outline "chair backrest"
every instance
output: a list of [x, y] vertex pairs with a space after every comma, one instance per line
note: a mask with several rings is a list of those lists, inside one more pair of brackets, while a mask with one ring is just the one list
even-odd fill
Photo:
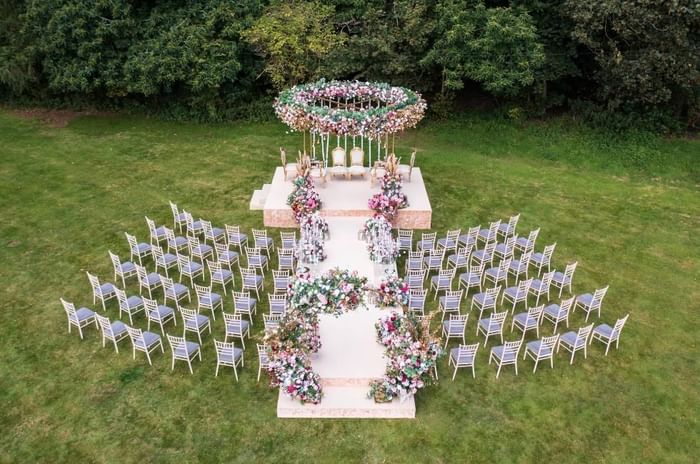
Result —
[[494, 252], [497, 245], [496, 241], [490, 241], [485, 245], [483, 250], [486, 255], [490, 255]]
[[63, 298], [59, 298], [65, 311], [68, 315], [69, 316], [74, 316], [76, 312], [74, 304], [63, 299]]
[[508, 359], [517, 360], [518, 354], [520, 350], [522, 343], [522, 339], [515, 341], [505, 342], [503, 346], [502, 359]]
[[235, 292], [234, 290], [233, 294], [234, 308], [237, 310], [240, 306], [247, 310], [247, 304], [250, 300], [250, 292]]
[[248, 259], [252, 257], [256, 257], [261, 256], [262, 252], [260, 247], [250, 247], [246, 246], [245, 248], [245, 252]]
[[424, 280], [425, 274], [425, 270], [409, 270], [407, 273], [407, 280], [410, 281], [418, 281], [422, 282]]
[[240, 226], [234, 225], [236, 226], [232, 225], [225, 224], [226, 234], [227, 232], [227, 237], [237, 237], [241, 235], [240, 230]]
[[212, 290], [212, 286], [206, 286], [195, 284], [194, 285], [195, 292], [199, 300], [200, 300], [204, 297], [211, 295]]
[[256, 278], [257, 274], [255, 270], [251, 268], [240, 268], [240, 272], [242, 279], [243, 284], [244, 286], [248, 284], [250, 284], [251, 279]]
[[421, 238], [421, 243], [423, 244], [423, 248], [425, 248], [425, 242], [430, 243], [434, 245], [436, 240], [436, 235], [438, 235], [434, 232], [432, 233], [422, 233]]
[[574, 346], [579, 346], [580, 342], [582, 344], [586, 344], [594, 327], [593, 322], [589, 325], [584, 327], [579, 328]]
[[524, 298], [527, 298], [527, 295], [530, 287], [533, 281], [533, 278], [528, 278], [530, 279], [523, 280], [519, 282], [517, 289], [517, 295], [521, 297], [524, 293]]
[[[287, 302], [287, 294], [277, 294], [269, 293], [268, 296], [269, 307], [271, 312], [283, 312], [286, 310]], [[278, 311], [281, 309], [283, 311]]]
[[532, 256], [532, 250], [531, 250], [524, 252], [520, 257], [519, 262], [520, 260], [520, 269], [527, 269], [528, 266]]
[[282, 248], [286, 248], [293, 249], [296, 245], [296, 232], [280, 232], [281, 242], [282, 244]]
[[109, 337], [114, 337], [114, 336], [109, 318], [102, 316], [98, 314], [95, 314], [95, 317], [103, 333]]
[[498, 278], [502, 278], [506, 275], [512, 261], [512, 257], [508, 257], [501, 260], [498, 267]]
[[432, 266], [435, 263], [439, 262], [441, 263], [444, 258], [445, 250], [441, 249], [434, 248], [429, 250], [429, 260]]
[[221, 264], [220, 262], [216, 261], [207, 260], [207, 265], [211, 276], [218, 272], [220, 273], [222, 269]]
[[423, 250], [419, 250], [421, 251], [410, 251], [409, 254], [409, 259], [412, 260], [417, 260], [422, 262], [422, 258], [423, 258], [425, 254]]
[[511, 233], [514, 233], [515, 230], [520, 217], [520, 213], [510, 217], [509, 220], [508, 224], [508, 228]]
[[93, 275], [88, 272], [86, 272], [87, 275], [92, 288], [95, 293], [100, 295], [102, 294], [100, 282], [97, 276]]
[[173, 217], [173, 218], [176, 222], [180, 214], [179, 210], [177, 205], [171, 201], [169, 201], [169, 203]]
[[561, 301], [559, 307], [560, 307], [559, 312], [560, 317], [563, 317], [569, 314], [570, 310], [574, 303], [576, 297], [572, 297]]
[[545, 305], [543, 304], [538, 306], [529, 308], [527, 314], [527, 320], [533, 319], [537, 321], [538, 325], [540, 323], [544, 310]]
[[458, 347], [457, 359], [457, 363], [461, 365], [465, 364], [465, 363], [464, 360], [471, 360], [466, 364], [469, 365], [473, 364], [476, 360], [476, 354], [481, 343], [476, 343], [474, 344], [466, 345], [460, 344]]
[[606, 294], [608, 290], [609, 286], [606, 286], [606, 287], [598, 289], [594, 292], [593, 298], [591, 303], [592, 307], [597, 309], [602, 303], [602, 301]]
[[144, 216], [147, 223], [147, 225], [152, 236], [155, 235], [156, 226], [155, 221], [154, 221], [146, 216]]
[[556, 247], [556, 243], [553, 243], [553, 244], [545, 246], [543, 253], [543, 263], [549, 263]]
[[145, 342], [141, 328], [136, 328], [125, 325], [125, 326], [134, 346], [138, 346], [145, 347]]
[[140, 285], [147, 281], [147, 273], [146, 268], [140, 265], [135, 263], [135, 268], [137, 272], [137, 277]]
[[188, 267], [190, 265], [191, 261], [188, 256], [180, 255], [178, 253], [177, 257], [178, 267], [180, 271], [180, 273], [183, 273], [184, 269]]
[[172, 354], [175, 358], [186, 358], [187, 356], [186, 345], [186, 341], [184, 337], [179, 337], [168, 334], [167, 333], [167, 337], [171, 348]]
[[426, 291], [423, 289], [413, 289], [409, 291], [409, 309], [424, 309], [425, 304], [426, 300]]
[[184, 210], [183, 209], [182, 213], [185, 217], [187, 228], [188, 230], [192, 230], [194, 226], [194, 220], [192, 214]]
[[549, 287], [553, 278], [555, 271], [551, 271], [544, 274], [541, 280], [541, 285], [539, 289], [537, 290], [542, 291], [546, 291]]
[[174, 245], [175, 241], [175, 235], [174, 230], [169, 228], [165, 226], [163, 226], [163, 228], [165, 232], [166, 238], [168, 242]]
[[446, 291], [444, 299], [445, 303], [444, 307], [449, 310], [450, 309], [459, 309], [462, 300], [463, 294], [463, 290], [450, 290]]
[[222, 256], [229, 251], [228, 247], [225, 243], [216, 243], [214, 244], [216, 252], [217, 260], [221, 260]]
[[197, 311], [193, 310], [182, 307], [179, 310], [181, 314], [182, 319], [186, 322], [188, 321], [192, 323], [193, 323], [194, 327], [197, 327]]
[[514, 249], [515, 243], [517, 239], [517, 235], [512, 235], [505, 240], [504, 245], [505, 243], [505, 248], [506, 254], [512, 255], [514, 251]]
[[290, 278], [290, 274], [289, 270], [272, 270], [273, 278], [274, 281], [281, 280], [287, 280]]
[[504, 322], [508, 314], [508, 311], [501, 312], [493, 312], [489, 318], [488, 330], [489, 333], [495, 332], [499, 333], [502, 332], [504, 326]]
[[142, 299], [147, 317], [151, 318], [151, 313], [155, 311], [157, 315], [158, 305], [158, 304], [156, 300], [143, 297], [142, 298]]
[[458, 330], [461, 332], [465, 332], [469, 314], [461, 314], [459, 315], [450, 315], [448, 323], [451, 334]]
[[263, 319], [265, 328], [269, 328], [273, 326], [278, 326], [281, 320], [281, 315], [271, 314], [263, 314]]
[[125, 233], [127, 240], [131, 250], [132, 249], [138, 246], [138, 243], [136, 237], [126, 232]]
[[128, 306], [126, 293], [125, 291], [115, 287], [115, 293], [116, 293], [119, 306], [124, 310], [128, 310]]
[[536, 241], [538, 237], [539, 231], [540, 233], [540, 228], [537, 228], [537, 229], [530, 231], [529, 235], [528, 236], [528, 241], [532, 247], [533, 246]]
[[629, 314], [628, 314], [622, 318], [618, 319], [615, 324], [612, 331], [611, 336], [612, 339], [617, 339], [620, 335], [623, 328], [629, 316]]
[[252, 234], [256, 242], [259, 239], [267, 239], [267, 230], [263, 229], [252, 229]]
[[234, 353], [235, 347], [234, 343], [230, 342], [223, 342], [216, 340], [213, 341], [215, 346], [217, 357], [217, 364], [221, 362], [222, 356], [225, 356], [226, 362], [227, 364], [230, 363], [229, 358], [235, 362], [234, 356], [229, 356]]
[[267, 352], [268, 346], [265, 344], [256, 344], [256, 346], [258, 354], [258, 360], [262, 367], [266, 367], [268, 365], [269, 361], [269, 357]]
[[351, 166], [364, 166], [364, 152], [361, 147], [357, 147], [356, 146], [351, 149], [350, 155], [351, 161]]
[[457, 256], [466, 260], [467, 260], [467, 262], [473, 248], [473, 244], [469, 244], [468, 246], [459, 247], [457, 251]]
[[478, 226], [470, 227], [467, 232], [467, 236], [471, 239], [472, 242], [476, 240], [481, 229], [481, 225], [476, 225]]
[[114, 269], [118, 271], [121, 271], [121, 261], [118, 255], [115, 254], [110, 251], [112, 250], [108, 250], [109, 255], [113, 265]]
[[174, 284], [172, 278], [161, 276], [161, 280], [164, 291], [166, 293], [170, 292], [174, 294]]
[[206, 236], [211, 236], [213, 227], [211, 222], [200, 218], [200, 222]]
[[502, 287], [500, 285], [493, 288], [490, 288], [485, 291], [486, 295], [486, 296], [485, 300], [493, 298], [494, 300], [497, 299]]
[[453, 241], [455, 244], [458, 239], [460, 234], [461, 234], [461, 229], [457, 229], [453, 230], [448, 230], [446, 233], [446, 239], [449, 243], [449, 241]]
[[469, 274], [473, 275], [477, 275], [481, 276], [483, 272], [484, 267], [483, 262], [482, 264], [476, 265], [470, 265], [469, 268]]
[[199, 247], [200, 245], [199, 237], [189, 236], [187, 238], [190, 254], [193, 254], [194, 249]]
[[412, 240], [413, 236], [413, 230], [411, 229], [398, 229], [398, 237]]
[[346, 166], [346, 153], [344, 148], [337, 146], [332, 151], [332, 166]]
[[242, 316], [239, 314], [234, 314], [223, 312], [223, 316], [225, 324], [226, 333], [230, 333], [232, 328], [242, 328]]
[[165, 264], [164, 256], [164, 252], [162, 248], [162, 247], [156, 245], [152, 245], [151, 248], [154, 255], [154, 258], [156, 262]]
[[450, 283], [453, 278], [455, 274], [456, 269], [454, 268], [450, 268], [446, 269], [440, 269], [439, 272], [438, 283], [439, 281], [440, 285], [444, 285], [446, 283], [444, 282]]
[[564, 274], [567, 279], [571, 279], [577, 267], [578, 262], [574, 262], [567, 265], [565, 269]]
[[495, 240], [497, 232], [501, 224], [501, 220], [498, 220], [490, 223], [489, 228], [487, 240], [490, 241]]
[[555, 352], [555, 348], [557, 343], [559, 339], [559, 334], [554, 334], [554, 335], [542, 338], [539, 345], [537, 355], [537, 359], [553, 357]]

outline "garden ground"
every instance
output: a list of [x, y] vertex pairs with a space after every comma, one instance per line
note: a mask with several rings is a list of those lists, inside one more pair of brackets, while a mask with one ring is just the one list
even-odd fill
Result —
[[[192, 460], [241, 462], [284, 461], [386, 462], [545, 461], [570, 462], [696, 461], [698, 452], [700, 396], [697, 341], [700, 264], [700, 142], [672, 140], [639, 134], [611, 137], [582, 128], [566, 119], [516, 126], [492, 117], [467, 116], [450, 122], [424, 124], [396, 144], [399, 156], [416, 146], [433, 208], [434, 229], [463, 228], [521, 212], [520, 233], [541, 226], [538, 248], [556, 240], [555, 267], [579, 260], [573, 288], [577, 294], [610, 284], [600, 321], [610, 323], [630, 312], [619, 350], [605, 357], [600, 346], [593, 345], [587, 360], [579, 356], [572, 367], [563, 353], [556, 358], [554, 371], [543, 365], [533, 376], [530, 361], [521, 362], [519, 377], [508, 368], [498, 381], [482, 347], [474, 380], [465, 370], [452, 382], [443, 359], [440, 384], [420, 392], [415, 421], [312, 420], [278, 420], [275, 416], [277, 393], [256, 382], [257, 362], [252, 340], [238, 384], [227, 370], [214, 379], [215, 356], [210, 336], [205, 340], [204, 360], [190, 376], [183, 364], [170, 371], [170, 354], [156, 354], [152, 368], [141, 355], [132, 361], [128, 341], [117, 356], [112, 348], [102, 349], [96, 329], [88, 329], [84, 340], [66, 333], [66, 319], [58, 297], [91, 307], [91, 293], [84, 270], [112, 281], [108, 249], [126, 256], [125, 230], [147, 239], [144, 214], [168, 225], [171, 221], [168, 199], [218, 225], [239, 224], [247, 230], [262, 226], [262, 213], [247, 210], [251, 192], [271, 178], [281, 144], [293, 152], [300, 139], [277, 124], [193, 125], [122, 116], [81, 116], [62, 128], [53, 128], [0, 111], [0, 277], [2, 284], [0, 312], [0, 462], [150, 461]], [[213, 326], [216, 339], [224, 335], [220, 317]], [[580, 311], [571, 320], [572, 329], [583, 324]], [[475, 341], [472, 317], [467, 332], [468, 341]], [[116, 303], [109, 304], [109, 317], [117, 318]]]

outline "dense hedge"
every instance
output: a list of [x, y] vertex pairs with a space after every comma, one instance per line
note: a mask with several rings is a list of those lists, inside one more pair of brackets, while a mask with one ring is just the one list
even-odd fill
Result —
[[95, 105], [119, 108], [138, 107], [177, 118], [219, 120], [269, 114], [269, 98], [281, 87], [321, 77], [388, 81], [422, 91], [441, 109], [466, 87], [480, 89], [499, 102], [516, 107], [514, 114], [541, 112], [552, 107], [576, 108], [606, 121], [652, 119], [657, 127], [697, 124], [700, 112], [700, 9], [693, 0], [678, 0], [671, 2], [619, 0], [512, 0], [368, 1], [165, 0], [0, 0], [0, 97], [7, 100], [71, 106]]

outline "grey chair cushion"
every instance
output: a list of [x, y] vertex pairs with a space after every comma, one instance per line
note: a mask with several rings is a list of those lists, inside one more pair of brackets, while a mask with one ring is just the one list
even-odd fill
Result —
[[512, 352], [508, 352], [508, 353], [504, 355], [504, 346], [497, 346], [492, 349], [492, 353], [499, 359], [505, 362], [512, 362], [516, 361], [517, 357], [517, 353]]
[[174, 351], [176, 357], [189, 357], [195, 354], [199, 351], [199, 345], [194, 342], [186, 341], [184, 346], [180, 346], [176, 347]]

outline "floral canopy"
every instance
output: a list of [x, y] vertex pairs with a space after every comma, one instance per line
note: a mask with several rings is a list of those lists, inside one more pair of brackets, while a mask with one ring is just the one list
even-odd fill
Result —
[[385, 136], [392, 135], [413, 127], [423, 118], [427, 106], [420, 94], [406, 88], [380, 83], [353, 81], [326, 81], [322, 79], [317, 82], [295, 86], [281, 92], [275, 101], [274, 106], [277, 116], [291, 128], [297, 131], [308, 131], [314, 134], [321, 134], [343, 136], [358, 136], [370, 139], [380, 139]]

